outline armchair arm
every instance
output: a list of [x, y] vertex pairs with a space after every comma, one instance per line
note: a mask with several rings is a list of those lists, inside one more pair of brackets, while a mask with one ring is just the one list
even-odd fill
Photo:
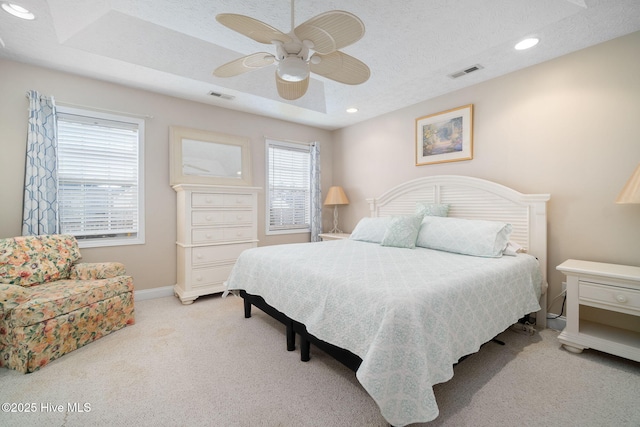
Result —
[[0, 283], [0, 319], [2, 315], [26, 301], [29, 300], [30, 290], [19, 285], [5, 284]]
[[102, 263], [77, 263], [72, 266], [70, 274], [70, 279], [79, 280], [86, 280], [105, 279], [119, 276], [126, 275], [126, 270], [124, 264], [117, 262], [104, 262]]

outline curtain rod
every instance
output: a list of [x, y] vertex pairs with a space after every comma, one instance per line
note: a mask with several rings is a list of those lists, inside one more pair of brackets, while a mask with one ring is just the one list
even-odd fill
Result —
[[[153, 119], [153, 116], [149, 115], [120, 111], [100, 108], [98, 107], [88, 106], [70, 103], [62, 101], [56, 101], [56, 104], [63, 106], [75, 108], [80, 108], [94, 111], [99, 112], [115, 114], [126, 115], [126, 116], [142, 118]], [[28, 99], [29, 94], [27, 91], [26, 96]]]

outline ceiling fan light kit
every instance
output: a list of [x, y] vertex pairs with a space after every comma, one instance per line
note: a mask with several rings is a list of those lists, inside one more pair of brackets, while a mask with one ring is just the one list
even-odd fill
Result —
[[360, 19], [351, 13], [343, 11], [331, 11], [322, 13], [298, 26], [294, 27], [294, 4], [292, 0], [291, 7], [291, 17], [292, 29], [290, 33], [286, 34], [263, 22], [247, 16], [234, 14], [220, 14], [215, 17], [217, 21], [229, 28], [263, 44], [271, 44], [276, 46], [276, 54], [261, 52], [242, 57], [218, 67], [213, 74], [218, 77], [232, 77], [277, 63], [276, 76], [276, 86], [280, 97], [289, 100], [295, 100], [303, 96], [307, 91], [310, 73], [314, 73], [340, 83], [354, 85], [363, 83], [368, 80], [370, 73], [368, 66], [361, 61], [338, 50], [361, 39], [364, 34], [364, 25]]

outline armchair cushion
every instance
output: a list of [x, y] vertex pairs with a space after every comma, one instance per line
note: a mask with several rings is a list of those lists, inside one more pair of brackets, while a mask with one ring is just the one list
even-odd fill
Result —
[[[26, 290], [29, 294], [27, 300], [16, 306], [0, 320], [0, 325], [6, 323], [8, 327], [27, 326], [48, 320], [92, 304], [96, 302], [105, 300], [121, 294], [133, 291], [133, 282], [130, 276], [120, 276], [114, 278], [88, 281], [78, 280], [61, 280], [46, 286], [35, 286]], [[2, 336], [0, 334], [0, 343]]]
[[124, 275], [126, 275], [126, 270], [124, 264], [116, 262], [105, 262], [101, 263], [79, 263], [72, 266], [69, 277], [70, 279], [85, 280], [106, 279]]
[[69, 278], [70, 271], [72, 264], [80, 258], [80, 252], [75, 237], [68, 235], [45, 235], [41, 236], [22, 236], [0, 240], [0, 283], [14, 284], [27, 287], [35, 285]]

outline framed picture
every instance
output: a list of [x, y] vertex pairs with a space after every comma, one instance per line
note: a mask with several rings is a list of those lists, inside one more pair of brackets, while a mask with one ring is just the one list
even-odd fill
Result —
[[473, 104], [460, 107], [416, 119], [416, 166], [423, 165], [468, 160], [473, 159]]
[[250, 143], [249, 139], [220, 133], [174, 126], [170, 126], [170, 185], [183, 184], [238, 185], [251, 186], [251, 166]]

